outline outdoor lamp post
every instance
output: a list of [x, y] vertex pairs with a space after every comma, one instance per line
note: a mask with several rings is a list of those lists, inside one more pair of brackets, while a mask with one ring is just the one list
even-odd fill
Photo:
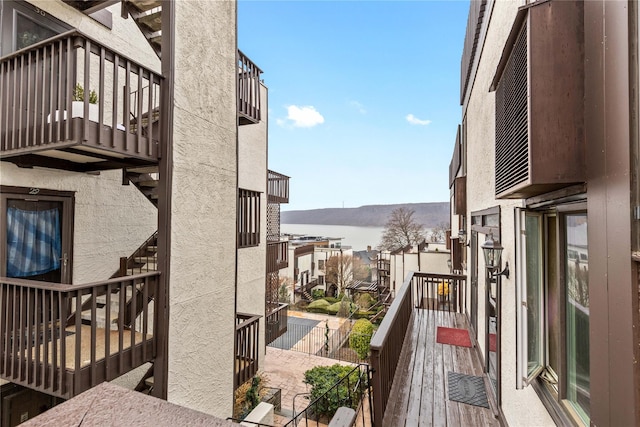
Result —
[[452, 260], [450, 259], [448, 259], [447, 262], [448, 267], [451, 274], [452, 268]]

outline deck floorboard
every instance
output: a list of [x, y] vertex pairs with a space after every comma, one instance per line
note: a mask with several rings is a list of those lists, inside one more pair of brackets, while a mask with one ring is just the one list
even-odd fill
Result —
[[495, 417], [491, 409], [471, 405], [449, 400], [448, 372], [455, 372], [470, 375], [483, 376], [482, 366], [475, 349], [436, 342], [436, 331], [438, 326], [469, 329], [464, 315], [434, 310], [415, 310], [397, 369], [382, 426], [446, 426], [471, 425], [498, 426], [499, 422]]

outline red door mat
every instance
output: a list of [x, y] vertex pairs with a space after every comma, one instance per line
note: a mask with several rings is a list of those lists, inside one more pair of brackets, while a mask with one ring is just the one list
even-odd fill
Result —
[[437, 327], [437, 342], [443, 344], [447, 344], [460, 346], [467, 347], [472, 347], [471, 342], [469, 334], [467, 330], [463, 329], [443, 327]]

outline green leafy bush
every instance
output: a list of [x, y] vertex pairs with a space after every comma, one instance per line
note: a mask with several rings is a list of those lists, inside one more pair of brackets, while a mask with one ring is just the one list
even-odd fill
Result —
[[343, 302], [339, 301], [334, 303], [327, 307], [327, 313], [332, 314], [338, 314], [341, 310], [346, 313], [345, 317], [349, 315], [352, 312], [357, 310], [357, 306], [354, 304], [347, 301]]
[[[305, 372], [303, 382], [311, 386], [310, 401], [313, 402], [322, 396], [343, 378], [349, 375], [349, 381], [343, 381], [326, 396], [318, 401], [315, 407], [315, 412], [318, 416], [330, 419], [335, 413], [339, 407], [343, 406], [350, 407], [354, 409], [358, 406], [361, 396], [360, 389], [351, 392], [351, 397], [350, 395], [349, 385], [353, 388], [354, 384], [357, 384], [360, 371], [350, 366], [345, 366], [337, 364], [330, 366], [317, 366]], [[361, 380], [366, 381], [366, 377]]]
[[320, 299], [312, 302], [307, 306], [306, 310], [310, 312], [319, 313], [327, 313], [327, 311], [330, 305], [331, 304], [324, 299]]
[[340, 298], [332, 297], [328, 297], [328, 296], [324, 298], [326, 300], [331, 304], [338, 302], [342, 301], [341, 300]]
[[368, 293], [360, 293], [356, 298], [356, 302], [362, 309], [366, 310], [370, 308], [375, 302], [375, 299]]
[[317, 300], [325, 297], [325, 292], [321, 289], [313, 289], [312, 292], [312, 298], [315, 300]]
[[349, 345], [357, 354], [360, 359], [364, 359], [368, 356], [370, 348], [370, 343], [373, 332], [373, 325], [368, 319], [358, 319], [355, 323], [351, 331], [349, 339]]

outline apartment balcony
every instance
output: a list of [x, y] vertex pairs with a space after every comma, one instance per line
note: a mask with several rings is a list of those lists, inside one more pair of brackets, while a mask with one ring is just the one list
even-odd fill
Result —
[[83, 172], [157, 164], [159, 152], [160, 88], [162, 77], [150, 69], [124, 56], [76, 30], [72, 30], [13, 53], [0, 59], [0, 159], [25, 167], [39, 166]]
[[279, 303], [277, 308], [267, 315], [266, 320], [266, 344], [269, 344], [282, 335], [287, 332], [288, 314], [288, 304]]
[[259, 341], [259, 320], [261, 316], [242, 313], [236, 313], [235, 350], [235, 362], [234, 385], [234, 390], [254, 377], [258, 371]]
[[154, 309], [154, 302], [158, 289], [158, 271], [119, 278], [88, 284], [72, 285], [16, 279], [0, 278], [0, 378], [27, 387], [55, 396], [67, 399], [79, 394], [105, 381], [109, 381], [155, 358], [158, 338], [162, 333], [157, 326], [160, 313]]
[[[465, 276], [422, 273], [409, 273], [371, 342], [371, 355], [374, 420], [381, 425], [500, 425], [491, 409], [462, 403], [449, 399], [449, 389], [448, 372], [483, 377], [482, 365], [474, 347], [465, 347], [439, 343], [436, 338], [438, 326], [470, 330], [463, 311], [466, 285]], [[488, 380], [484, 378], [485, 390], [489, 387]], [[474, 345], [473, 334], [469, 335]]]
[[268, 173], [268, 191], [267, 189], [269, 203], [289, 203], [289, 177], [280, 173], [269, 170]]
[[288, 241], [277, 241], [273, 242], [267, 242], [267, 273], [272, 273], [277, 272], [282, 269], [288, 267]]
[[239, 71], [238, 78], [238, 90], [237, 94], [238, 116], [238, 123], [241, 125], [253, 124], [258, 123], [261, 119], [261, 95], [260, 78], [262, 70], [253, 63], [248, 57], [238, 50], [238, 67]]

